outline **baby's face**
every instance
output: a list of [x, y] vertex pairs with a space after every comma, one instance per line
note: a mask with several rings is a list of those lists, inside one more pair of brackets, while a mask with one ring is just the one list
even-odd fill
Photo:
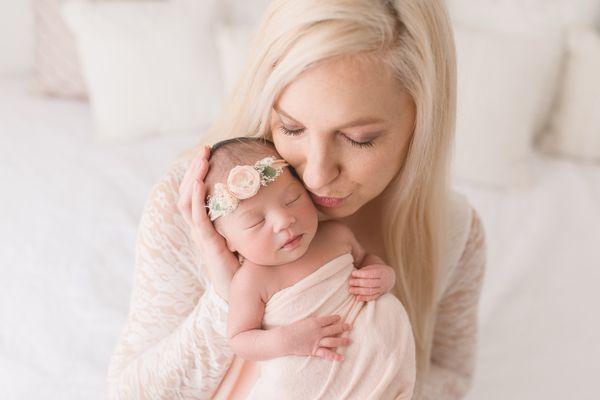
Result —
[[[288, 168], [284, 168], [283, 172], [272, 182], [266, 186], [261, 186], [257, 194], [249, 199], [241, 200], [234, 212], [219, 218], [215, 222], [215, 226], [218, 232], [224, 236], [231, 251], [237, 251], [250, 261], [260, 265], [279, 265], [291, 262], [304, 255], [317, 230], [318, 218], [317, 211], [305, 188], [291, 173]], [[288, 244], [293, 237], [297, 239]]]

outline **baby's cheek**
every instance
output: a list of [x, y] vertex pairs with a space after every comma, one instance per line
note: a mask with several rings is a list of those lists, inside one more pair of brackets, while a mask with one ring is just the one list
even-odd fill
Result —
[[256, 233], [255, 235], [245, 238], [244, 246], [247, 254], [246, 258], [256, 263], [265, 265], [272, 263], [275, 251], [274, 245], [271, 237], [262, 233]]

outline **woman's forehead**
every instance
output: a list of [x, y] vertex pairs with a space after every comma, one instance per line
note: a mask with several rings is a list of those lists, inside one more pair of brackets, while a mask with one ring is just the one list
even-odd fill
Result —
[[369, 123], [374, 124], [386, 119], [390, 114], [397, 113], [398, 107], [403, 101], [403, 92], [400, 82], [390, 74], [380, 71], [381, 65], [375, 69], [361, 68], [359, 72], [333, 64], [327, 63], [304, 72], [284, 89], [273, 106], [274, 111], [284, 118], [290, 120], [294, 120], [299, 123], [307, 123], [311, 122], [344, 128], [348, 125], [365, 124]]

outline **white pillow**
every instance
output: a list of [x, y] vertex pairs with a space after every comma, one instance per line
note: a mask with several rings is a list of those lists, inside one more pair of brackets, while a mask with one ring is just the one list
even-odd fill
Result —
[[542, 137], [541, 145], [542, 149], [550, 153], [571, 156], [584, 161], [600, 161], [600, 34], [590, 28], [574, 29], [570, 34], [568, 40], [568, 53], [566, 63], [566, 69], [559, 102], [548, 133]]
[[215, 16], [216, 0], [174, 0], [170, 1], [132, 1], [68, 2], [63, 8], [63, 15], [75, 35], [82, 61], [84, 79], [88, 87], [97, 140], [103, 142], [130, 140], [156, 134], [167, 134], [205, 128], [216, 115], [222, 101], [222, 86], [216, 51], [211, 33], [211, 22]]
[[60, 9], [65, 0], [33, 0], [35, 42], [34, 47], [34, 87], [37, 93], [54, 96], [73, 98], [83, 100], [87, 100], [87, 93], [81, 72], [80, 62], [74, 38], [67, 28], [63, 18], [60, 14]]
[[[522, 35], [528, 37], [537, 37], [549, 35], [548, 40], [555, 40], [556, 35], [560, 35], [564, 46], [564, 33], [569, 27], [595, 24], [600, 18], [600, 1], [596, 0], [463, 0], [448, 0], [448, 7], [453, 20], [456, 24], [482, 30], [513, 35]], [[540, 133], [547, 124], [560, 80], [560, 70], [557, 64], [553, 63], [545, 88], [545, 92], [535, 126], [536, 135]]]
[[530, 161], [536, 124], [542, 107], [547, 85], [559, 64], [561, 47], [559, 37], [510, 35], [473, 30], [455, 25], [455, 34], [457, 53], [457, 102], [456, 147], [454, 170], [456, 179], [486, 186], [499, 188], [524, 187], [531, 183]]
[[527, 34], [536, 31], [544, 31], [550, 29], [561, 29], [576, 25], [594, 25], [600, 16], [600, 2], [596, 0], [461, 0], [447, 0], [448, 7], [452, 18], [455, 22], [463, 25], [491, 30], [498, 32]]

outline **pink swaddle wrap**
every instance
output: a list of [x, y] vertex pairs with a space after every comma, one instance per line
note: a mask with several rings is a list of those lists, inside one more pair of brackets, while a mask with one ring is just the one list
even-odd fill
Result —
[[268, 329], [311, 316], [340, 315], [343, 321], [353, 325], [353, 330], [343, 333], [354, 341], [348, 347], [340, 346], [336, 351], [344, 355], [345, 359], [340, 362], [305, 356], [287, 356], [259, 362], [249, 362], [236, 356], [232, 365], [217, 392], [216, 398], [264, 400], [273, 399], [305, 400], [328, 399], [411, 399], [416, 375], [414, 338], [408, 316], [400, 301], [392, 294], [386, 293], [374, 301], [360, 302], [347, 291], [348, 279], [354, 268], [352, 254], [346, 253], [331, 260], [294, 284], [275, 293], [267, 302], [263, 319], [263, 328]]

